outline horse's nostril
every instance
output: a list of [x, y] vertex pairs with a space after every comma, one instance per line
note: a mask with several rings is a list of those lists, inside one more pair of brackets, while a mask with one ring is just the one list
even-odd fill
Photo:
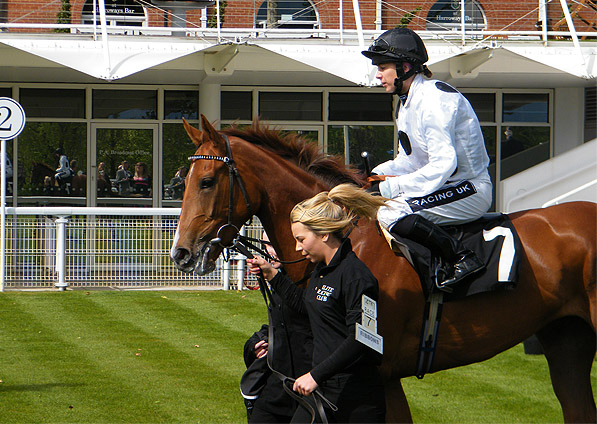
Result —
[[189, 256], [190, 252], [186, 249], [182, 248], [178, 248], [175, 252], [173, 258], [175, 261], [179, 262], [183, 260], [185, 258]]

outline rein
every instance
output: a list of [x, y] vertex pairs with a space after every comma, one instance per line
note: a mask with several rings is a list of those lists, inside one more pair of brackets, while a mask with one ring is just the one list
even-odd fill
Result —
[[[272, 293], [261, 271], [257, 277], [260, 291], [264, 299], [268, 313], [268, 342], [269, 346], [266, 356], [266, 360], [269, 368], [274, 375], [281, 380], [284, 391], [306, 409], [310, 413], [311, 417], [310, 424], [315, 423], [316, 412], [310, 403], [301, 395], [295, 392], [292, 387], [296, 379], [285, 375], [277, 370], [273, 367], [273, 359], [274, 335], [271, 310], [274, 304]], [[317, 412], [321, 418], [323, 424], [329, 424], [323, 407], [323, 403], [327, 404], [333, 411], [337, 411], [337, 407], [323, 395], [318, 387], [316, 390], [312, 392], [313, 398]], [[248, 250], [244, 251], [238, 250], [250, 259], [255, 258]]]
[[[215, 238], [209, 241], [208, 245], [218, 244], [230, 250], [236, 250], [248, 258], [255, 258], [248, 248], [253, 249], [271, 261], [275, 261], [284, 264], [290, 264], [300, 262], [307, 258], [291, 261], [283, 261], [272, 256], [251, 242], [267, 243], [265, 241], [241, 235], [239, 230], [232, 222], [234, 198], [234, 181], [237, 180], [241, 192], [244, 198], [246, 206], [250, 216], [249, 225], [253, 216], [253, 212], [249, 198], [242, 179], [233, 159], [229, 140], [227, 135], [221, 134], [225, 142], [227, 156], [203, 155], [193, 155], [188, 157], [189, 161], [202, 160], [213, 160], [223, 162], [229, 168], [229, 190], [228, 223], [220, 227]], [[273, 368], [272, 361], [274, 336], [271, 313], [273, 301], [272, 294], [261, 272], [258, 277], [259, 287], [265, 301], [268, 312], [268, 340], [269, 346], [267, 354], [267, 363], [272, 373], [280, 379], [286, 393], [309, 411], [311, 415], [311, 424], [315, 421], [316, 413], [314, 409], [303, 397], [292, 390], [295, 379], [287, 376]], [[335, 412], [338, 408], [327, 399], [318, 388], [313, 393], [314, 402], [323, 424], [329, 424], [323, 408], [323, 401]], [[236, 233], [228, 245], [222, 244], [226, 233], [230, 228]]]

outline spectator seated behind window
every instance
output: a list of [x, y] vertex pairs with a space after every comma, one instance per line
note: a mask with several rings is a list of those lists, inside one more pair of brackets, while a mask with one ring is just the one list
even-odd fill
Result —
[[183, 166], [178, 169], [174, 177], [171, 179], [169, 184], [165, 186], [165, 198], [169, 198], [175, 200], [180, 200], [183, 198], [185, 186], [185, 179], [188, 172], [188, 168]]
[[135, 172], [133, 178], [133, 188], [134, 194], [138, 195], [142, 197], [149, 197], [150, 193], [151, 183], [146, 163], [142, 162], [138, 162], [135, 166]]

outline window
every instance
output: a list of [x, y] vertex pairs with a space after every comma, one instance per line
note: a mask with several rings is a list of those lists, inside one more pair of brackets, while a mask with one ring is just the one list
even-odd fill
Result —
[[[426, 29], [433, 31], [461, 30], [461, 0], [438, 0], [430, 9], [427, 15], [427, 22]], [[478, 2], [473, 0], [466, 0], [464, 5], [465, 23], [465, 29], [470, 30], [483, 30], [487, 28], [487, 21], [483, 10]]]
[[394, 158], [394, 126], [364, 126], [345, 125], [341, 126], [329, 126], [328, 137], [327, 153], [346, 157], [346, 144], [348, 149], [348, 158], [347, 163], [352, 164], [358, 167], [362, 167], [362, 163], [361, 153], [366, 150], [369, 154], [369, 161], [372, 168], [381, 163]]
[[8, 97], [12, 98], [12, 92], [11, 88], [8, 88], [0, 87], [0, 97]]
[[339, 121], [343, 120], [350, 121], [392, 121], [392, 96], [383, 93], [375, 94], [345, 93], [330, 93], [329, 98], [329, 121]]
[[25, 111], [27, 118], [41, 117], [46, 118], [85, 118], [85, 90], [79, 89], [50, 89], [24, 88], [20, 90], [20, 103]]
[[538, 122], [545, 123], [549, 122], [548, 117], [548, 94], [539, 94], [505, 93], [503, 97], [503, 114], [502, 121], [507, 122]]
[[[18, 176], [18, 185], [19, 205], [31, 202], [23, 196], [39, 196], [43, 198], [35, 200], [36, 204], [73, 205], [73, 201], [67, 201], [67, 198], [86, 196], [86, 182], [85, 171], [87, 167], [87, 125], [83, 123], [76, 123], [28, 122], [23, 131], [19, 136], [18, 155], [18, 166], [13, 170]], [[53, 179], [59, 164], [59, 159], [55, 152], [57, 148], [62, 148], [70, 163], [72, 169], [76, 162], [75, 173], [71, 180], [67, 182], [68, 187], [60, 187]], [[82, 199], [80, 205], [85, 204]]]
[[259, 96], [259, 112], [262, 118], [268, 120], [315, 120], [320, 121], [322, 118], [322, 93], [298, 92], [261, 92]]
[[[279, 0], [275, 2], [263, 1], [258, 11], [256, 21], [256, 27], [266, 28], [315, 28], [319, 26], [315, 8], [310, 1]], [[276, 4], [277, 8], [273, 9], [271, 4]], [[270, 10], [268, 10], [268, 2], [270, 6]]]
[[466, 97], [473, 108], [480, 122], [495, 122], [496, 117], [495, 106], [495, 93], [462, 93]]
[[181, 207], [179, 202], [167, 202], [170, 201], [181, 201], [186, 187], [180, 177], [185, 177], [191, 164], [188, 158], [196, 151], [196, 147], [189, 138], [182, 124], [168, 124], [163, 126], [162, 166], [163, 173], [162, 177], [164, 205]]
[[[147, 19], [145, 15], [145, 10], [140, 3], [133, 0], [114, 0], [110, 2], [107, 0], [105, 9], [108, 25], [119, 26], [142, 26]], [[83, 24], [93, 24], [94, 14], [92, 5], [96, 4], [96, 11], [95, 16], [97, 25], [100, 25], [100, 16], [98, 3], [93, 0], [86, 0], [81, 13], [81, 20]]]
[[94, 119], [157, 119], [157, 92], [152, 90], [93, 90], [93, 109], [92, 114]]
[[164, 119], [180, 119], [184, 117], [186, 119], [198, 119], [198, 101], [199, 95], [198, 91], [164, 91]]
[[248, 91], [232, 92], [234, 91], [222, 91], [221, 96], [221, 118], [227, 120], [252, 120], [252, 92]]

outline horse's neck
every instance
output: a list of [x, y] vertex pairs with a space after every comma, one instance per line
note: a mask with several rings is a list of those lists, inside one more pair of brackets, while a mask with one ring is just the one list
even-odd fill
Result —
[[[324, 186], [313, 177], [302, 170], [298, 172], [294, 169], [282, 169], [278, 172], [265, 172], [262, 179], [263, 190], [266, 194], [263, 199], [257, 215], [261, 222], [280, 258], [285, 261], [301, 259], [302, 255], [295, 250], [295, 242], [291, 232], [290, 223], [290, 212], [297, 203], [311, 197], [317, 193], [326, 190]], [[284, 265], [290, 276], [295, 281], [303, 277], [308, 262], [304, 261], [298, 264]], [[274, 171], [275, 167], [270, 169]]]

